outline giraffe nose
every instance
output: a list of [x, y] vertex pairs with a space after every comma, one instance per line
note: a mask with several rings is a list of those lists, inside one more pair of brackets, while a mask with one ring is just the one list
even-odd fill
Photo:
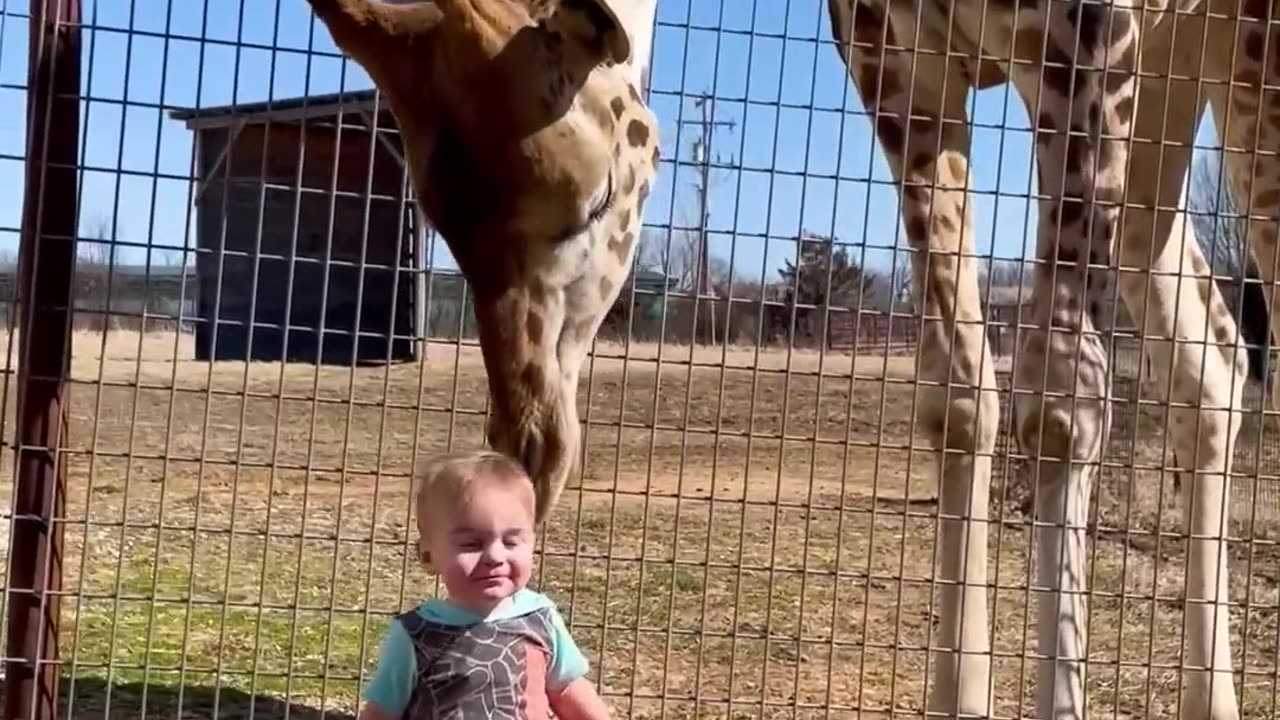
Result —
[[522, 463], [531, 477], [538, 477], [541, 470], [544, 457], [544, 444], [540, 435], [535, 429], [529, 428], [525, 432], [520, 440], [520, 448], [516, 456]]
[[521, 462], [531, 477], [537, 477], [545, 456], [544, 443], [536, 425], [527, 423], [515, 428], [495, 416], [490, 419], [487, 435], [490, 446]]

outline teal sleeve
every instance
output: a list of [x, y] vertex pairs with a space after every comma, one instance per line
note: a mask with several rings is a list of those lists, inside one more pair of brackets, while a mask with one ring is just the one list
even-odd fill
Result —
[[402, 624], [392, 619], [381, 648], [376, 672], [363, 694], [366, 700], [376, 704], [382, 711], [395, 715], [401, 715], [408, 705], [413, 687], [416, 673], [416, 662], [410, 639]]
[[552, 640], [553, 644], [551, 666], [548, 673], [548, 690], [559, 691], [574, 681], [586, 675], [589, 669], [588, 662], [569, 633], [559, 612], [552, 608], [551, 614], [553, 633]]

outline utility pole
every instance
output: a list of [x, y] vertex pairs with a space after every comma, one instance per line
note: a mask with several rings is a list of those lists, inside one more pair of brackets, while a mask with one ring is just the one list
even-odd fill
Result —
[[[699, 165], [699, 180], [697, 188], [699, 200], [698, 255], [698, 265], [695, 275], [695, 298], [708, 298], [712, 296], [711, 279], [709, 273], [709, 240], [708, 236], [709, 218], [709, 194], [711, 159], [710, 155], [715, 129], [719, 127], [735, 127], [734, 121], [719, 121], [715, 119], [713, 95], [704, 92], [694, 100], [694, 106], [700, 110], [701, 118], [695, 122], [699, 127], [699, 134], [693, 139], [693, 161]], [[714, 304], [708, 314], [708, 341], [713, 343], [716, 336]]]

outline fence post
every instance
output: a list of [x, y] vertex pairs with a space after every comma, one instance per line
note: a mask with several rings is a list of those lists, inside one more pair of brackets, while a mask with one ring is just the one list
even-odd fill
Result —
[[5, 720], [55, 720], [57, 711], [59, 674], [58, 653], [65, 468], [59, 449], [65, 432], [65, 379], [69, 362], [71, 294], [77, 233], [80, 76], [80, 0], [31, 0], [27, 111], [26, 180], [19, 257], [18, 318], [19, 343], [14, 511], [9, 559], [5, 693]]

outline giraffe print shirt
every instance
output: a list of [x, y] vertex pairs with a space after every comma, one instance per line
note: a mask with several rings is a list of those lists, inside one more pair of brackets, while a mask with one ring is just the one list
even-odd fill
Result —
[[444, 600], [434, 599], [393, 619], [381, 649], [377, 670], [364, 695], [382, 711], [407, 720], [493, 718], [520, 720], [545, 720], [549, 715], [548, 691], [556, 692], [587, 673], [588, 664], [568, 632], [551, 599], [534, 591], [523, 588], [482, 618]]

